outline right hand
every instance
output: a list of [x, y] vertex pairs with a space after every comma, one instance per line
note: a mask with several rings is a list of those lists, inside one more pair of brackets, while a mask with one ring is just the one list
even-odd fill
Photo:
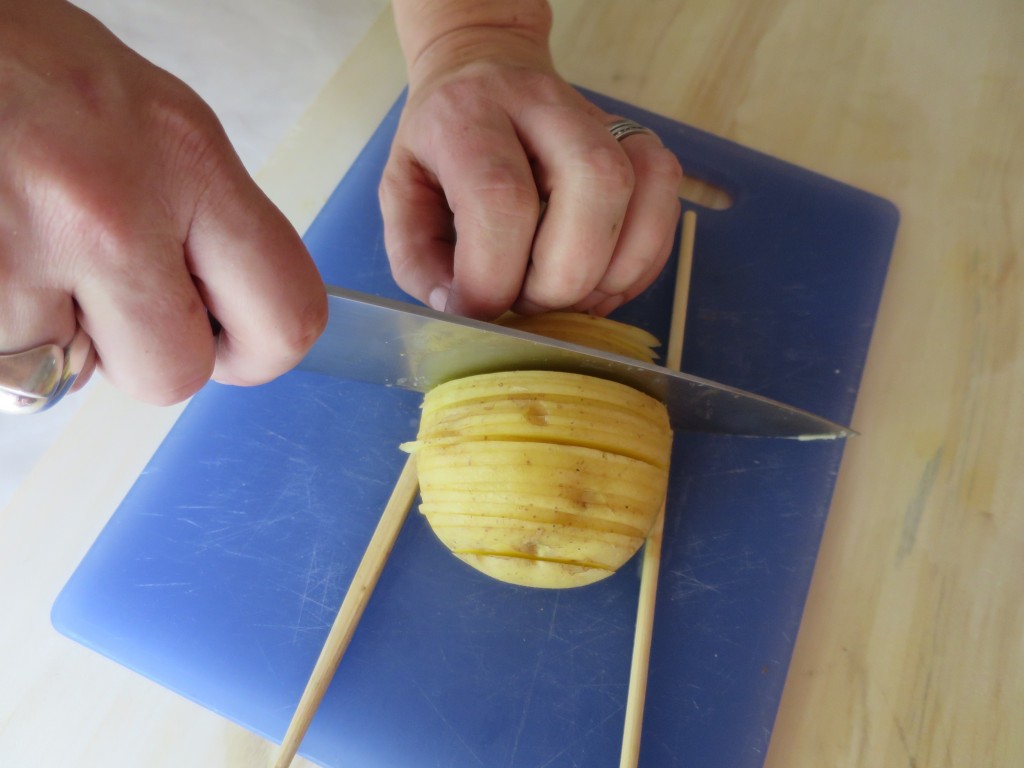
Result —
[[[93, 340], [97, 365], [112, 383], [134, 397], [159, 405], [188, 398], [211, 377], [232, 384], [257, 384], [273, 378], [294, 366], [318, 337], [326, 321], [326, 298], [322, 281], [298, 234], [247, 174], [213, 113], [189, 87], [128, 49], [92, 17], [62, 0], [0, 0], [0, 353], [19, 351], [46, 343], [67, 344], [79, 324]], [[218, 335], [211, 330], [210, 315], [222, 326]]]

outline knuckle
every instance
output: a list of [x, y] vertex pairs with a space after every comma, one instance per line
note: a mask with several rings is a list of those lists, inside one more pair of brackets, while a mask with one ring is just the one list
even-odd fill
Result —
[[464, 209], [472, 214], [470, 218], [481, 236], [497, 236], [519, 232], [526, 228], [534, 230], [540, 214], [540, 203], [535, 193], [529, 195], [520, 189], [492, 187], [483, 187], [478, 190], [475, 198], [469, 206], [458, 206], [454, 209], [456, 225], [466, 222], [466, 218], [461, 215]]
[[635, 185], [636, 179], [634, 169], [628, 157], [617, 148], [601, 146], [591, 149], [587, 154], [585, 160], [587, 175], [591, 182], [603, 188], [631, 191]]
[[462, 208], [478, 211], [481, 216], [491, 219], [496, 218], [491, 214], [496, 214], [502, 219], [510, 219], [516, 222], [528, 221], [535, 222], [540, 213], [540, 198], [532, 178], [519, 169], [504, 163], [491, 163], [481, 168], [473, 184], [460, 191], [452, 201], [453, 209], [457, 216]]
[[382, 173], [380, 181], [378, 185], [378, 199], [382, 207], [386, 209], [389, 201], [399, 198], [404, 192], [406, 187], [406, 183], [404, 179], [395, 169], [390, 161], [385, 167]]
[[310, 349], [326, 327], [328, 314], [325, 294], [319, 293], [294, 312], [285, 313], [273, 327], [273, 333], [265, 342], [264, 352], [267, 363], [267, 380], [284, 372], [293, 365]]
[[524, 292], [529, 300], [536, 304], [553, 310], [574, 305], [588, 295], [597, 283], [582, 259], [562, 260], [555, 268], [550, 268], [543, 274], [538, 270]]
[[149, 103], [150, 116], [154, 123], [171, 138], [177, 138], [183, 147], [199, 150], [198, 155], [208, 147], [211, 136], [220, 134], [220, 124], [212, 110], [201, 98], [185, 85], [174, 84], [168, 86], [164, 93], [154, 94]]
[[24, 174], [25, 182], [20, 192], [20, 215], [37, 241], [36, 248], [46, 255], [47, 267], [63, 274], [73, 261], [78, 266], [101, 266], [108, 259], [115, 267], [119, 259], [124, 259], [137, 230], [134, 212], [138, 202], [124, 191], [129, 185], [122, 168], [116, 164], [98, 174], [94, 162], [65, 147], [46, 157], [39, 156], [34, 146], [22, 156], [29, 165]]
[[136, 246], [138, 239], [135, 215], [122, 200], [111, 196], [98, 189], [73, 189], [65, 186], [62, 190], [66, 206], [62, 214], [57, 214], [61, 220], [54, 228], [59, 245], [55, 250], [72, 258], [86, 274], [112, 275], [130, 277], [138, 266], [139, 250]]
[[480, 94], [478, 87], [471, 79], [461, 79], [457, 78], [442, 83], [430, 90], [427, 96], [432, 109], [442, 110], [441, 114], [458, 115], [479, 108]]
[[528, 89], [530, 94], [549, 104], [559, 104], [563, 102], [566, 96], [566, 86], [564, 81], [553, 73], [540, 70], [536, 70], [529, 73], [523, 81], [524, 87]]
[[650, 153], [646, 157], [646, 162], [644, 168], [644, 173], [660, 186], [671, 189], [675, 193], [683, 179], [683, 170], [675, 154], [666, 148], [660, 147]]
[[173, 84], [162, 93], [152, 96], [148, 106], [148, 115], [159, 141], [166, 167], [177, 173], [178, 178], [190, 183], [193, 189], [202, 191], [208, 188], [224, 167], [225, 162], [235, 157], [221, 123], [211, 108], [197, 95], [183, 84]]
[[514, 98], [524, 99], [533, 103], [562, 106], [566, 104], [568, 100], [574, 103], [580, 103], [577, 99], [577, 92], [567, 86], [564, 80], [552, 72], [538, 69], [516, 72], [516, 78], [507, 84]]
[[628, 199], [636, 185], [636, 173], [629, 158], [615, 146], [601, 146], [591, 147], [581, 159], [575, 174], [597, 193], [606, 196], [613, 196]]
[[305, 304], [301, 311], [295, 315], [298, 321], [296, 328], [290, 336], [289, 341], [292, 349], [300, 355], [304, 355], [313, 345], [326, 328], [328, 317], [328, 307], [325, 293], [319, 292]]
[[411, 152], [398, 146], [397, 142], [392, 144], [391, 150], [383, 169], [378, 187], [378, 197], [382, 199], [386, 197], [405, 195], [408, 188], [416, 177], [414, 170], [418, 166]]

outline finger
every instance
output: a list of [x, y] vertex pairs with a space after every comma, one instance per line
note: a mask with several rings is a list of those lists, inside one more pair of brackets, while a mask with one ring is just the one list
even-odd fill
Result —
[[576, 311], [586, 311], [592, 314], [603, 316], [609, 314], [619, 307], [635, 298], [655, 281], [672, 255], [676, 232], [672, 230], [667, 235], [651, 261], [646, 272], [641, 275], [626, 292], [608, 296], [597, 291], [591, 295], [598, 299], [586, 309]]
[[520, 293], [540, 212], [540, 199], [528, 158], [512, 124], [504, 114], [497, 117], [485, 116], [474, 121], [468, 118], [457, 129], [447, 128], [445, 137], [439, 137], [430, 143], [435, 174], [449, 205], [456, 234], [448, 310], [458, 314], [487, 319], [495, 317], [509, 308]]
[[530, 265], [516, 309], [525, 313], [570, 306], [587, 296], [599, 283], [612, 257], [621, 230], [635, 182], [633, 170], [626, 154], [599, 122], [589, 117], [581, 120], [578, 109], [544, 108], [527, 113], [520, 125], [520, 131], [539, 170], [543, 191], [547, 193], [547, 207], [534, 243]]
[[[646, 264], [642, 272], [631, 279], [626, 288], [620, 290], [612, 289], [604, 290], [601, 284], [590, 295], [573, 307], [575, 311], [604, 315], [639, 295], [656, 280], [671, 257], [677, 227], [673, 227], [666, 232], [663, 243], [652, 253], [647, 253]], [[680, 205], [674, 216], [677, 222], [681, 209]]]
[[197, 289], [185, 267], [180, 244], [172, 237], [152, 237], [121, 243], [117, 249], [92, 260], [92, 267], [76, 288], [80, 324], [93, 340], [98, 366], [111, 383], [137, 399], [159, 405], [178, 402], [193, 394], [207, 381], [213, 369], [215, 344], [205, 307]]
[[452, 276], [455, 237], [450, 210], [436, 179], [417, 162], [412, 154], [403, 149], [393, 148], [383, 173], [378, 193], [383, 220], [384, 241], [392, 274], [402, 290], [439, 311], [446, 308]]
[[251, 385], [271, 380], [295, 366], [323, 331], [328, 316], [324, 284], [298, 233], [249, 177], [234, 156], [219, 169], [203, 194], [191, 224], [185, 246], [186, 259], [201, 298], [220, 325], [217, 342], [214, 378], [224, 383]]
[[674, 154], [663, 147], [659, 139], [652, 133], [632, 135], [622, 140], [621, 144], [634, 169], [636, 182], [626, 213], [621, 232], [606, 270], [595, 288], [593, 294], [575, 307], [581, 311], [589, 309], [604, 297], [636, 295], [656, 277], [667, 259], [666, 240], [673, 238], [678, 225], [680, 206], [678, 191], [682, 178], [682, 170]]

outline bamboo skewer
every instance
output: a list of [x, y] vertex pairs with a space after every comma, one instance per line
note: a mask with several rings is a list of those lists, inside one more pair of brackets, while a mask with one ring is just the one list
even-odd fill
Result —
[[286, 768], [290, 766], [344, 654], [381, 573], [418, 491], [418, 480], [415, 457], [410, 455], [397, 481], [350, 585], [287, 730], [273, 768]]
[[689, 210], [684, 213], [682, 221], [682, 230], [670, 323], [670, 330], [666, 356], [666, 367], [675, 371], [680, 371], [687, 309], [692, 268], [696, 221], [696, 212]]
[[[625, 715], [625, 720], [619, 768], [633, 768], [638, 765], [647, 684], [665, 513], [664, 501], [651, 531], [648, 535], [643, 552], [636, 624]], [[688, 211], [683, 216], [681, 237], [665, 367], [678, 371], [681, 366], [682, 347], [692, 265], [696, 220], [696, 213]]]

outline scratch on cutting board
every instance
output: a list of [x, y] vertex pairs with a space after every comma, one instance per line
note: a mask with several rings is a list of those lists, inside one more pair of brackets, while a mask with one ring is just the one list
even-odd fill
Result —
[[478, 765], [483, 766], [488, 765], [462, 737], [458, 729], [445, 717], [444, 713], [437, 705], [433, 699], [429, 694], [417, 680], [413, 679], [412, 681], [419, 693], [435, 712], [444, 727], [448, 729], [465, 748], [474, 759]]
[[669, 600], [673, 602], [686, 599], [696, 594], [708, 592], [720, 592], [720, 587], [702, 581], [693, 575], [682, 570], [673, 569], [668, 573], [670, 581]]
[[926, 465], [919, 480], [916, 490], [904, 513], [900, 541], [896, 555], [896, 563], [898, 566], [914, 547], [921, 519], [937, 476], [943, 453], [941, 445]]
[[149, 583], [141, 583], [135, 584], [135, 587], [140, 588], [158, 588], [181, 587], [192, 587], [192, 582], [151, 582]]
[[623, 717], [624, 705], [604, 718], [593, 727], [579, 736], [568, 741], [561, 750], [552, 755], [549, 759], [542, 763], [538, 764], [537, 768], [546, 768], [581, 743], [585, 742], [593, 733], [603, 731], [613, 721]]
[[558, 611], [560, 595], [556, 593], [549, 621], [547, 638], [549, 642], [556, 637], [556, 620]]
[[296, 449], [303, 451], [308, 450], [309, 447], [300, 442], [290, 438], [280, 433], [274, 431], [268, 428], [263, 428], [264, 435], [275, 439], [281, 443], [283, 443], [289, 451]]
[[258, 633], [254, 633], [253, 638], [255, 646], [263, 659], [265, 663], [265, 668], [273, 677], [277, 682], [283, 680], [277, 665], [268, 654], [264, 645], [260, 639]]
[[542, 662], [542, 657], [538, 654], [533, 669], [529, 684], [529, 688], [523, 697], [521, 711], [521, 715], [514, 734], [513, 742], [510, 750], [507, 764], [511, 766], [515, 765], [521, 738], [525, 732], [529, 711], [530, 711]]
[[310, 552], [304, 583], [301, 590], [285, 590], [297, 594], [301, 599], [299, 605], [299, 613], [296, 623], [295, 634], [292, 640], [297, 640], [301, 628], [309, 624], [306, 614], [307, 608], [312, 606], [315, 613], [321, 614], [313, 620], [319, 623], [323, 622], [325, 613], [332, 613], [337, 606], [328, 605], [327, 599], [335, 579], [334, 569], [328, 565], [325, 571], [320, 555], [320, 541], [315, 541]]

